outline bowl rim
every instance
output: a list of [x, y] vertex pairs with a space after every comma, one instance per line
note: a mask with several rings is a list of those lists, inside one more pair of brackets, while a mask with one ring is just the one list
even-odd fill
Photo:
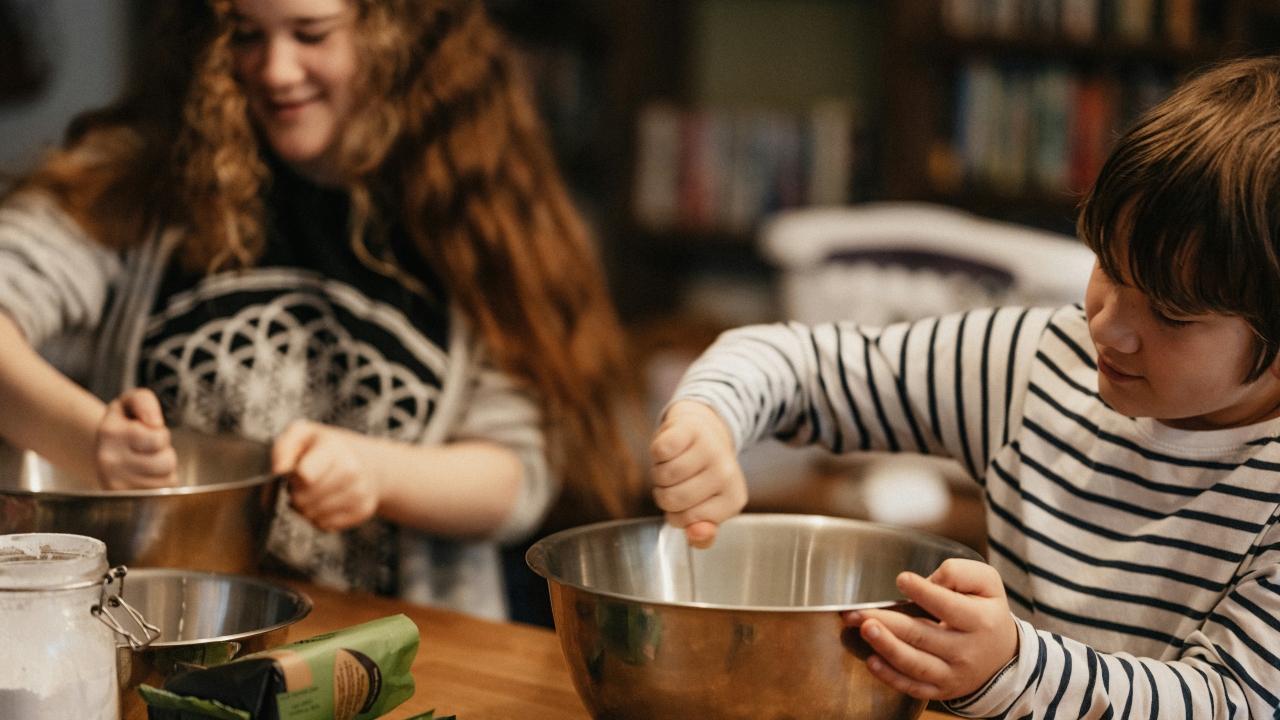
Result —
[[[195, 640], [177, 640], [152, 642], [141, 653], [151, 649], [201, 645], [209, 643], [235, 641], [264, 634], [290, 626], [306, 618], [313, 611], [314, 603], [306, 593], [281, 583], [253, 576], [178, 568], [139, 567], [128, 569], [123, 581], [126, 588], [130, 578], [147, 577], [162, 577], [178, 575], [189, 577], [195, 576], [203, 580], [230, 580], [234, 582], [260, 586], [292, 598], [297, 606], [293, 615], [286, 620], [255, 630]], [[129, 646], [117, 644], [117, 648]], [[150, 618], [145, 618], [148, 622], [152, 622]]]
[[[648, 516], [592, 523], [559, 531], [536, 541], [526, 553], [525, 560], [531, 570], [551, 583], [569, 587], [595, 596], [645, 605], [722, 610], [738, 612], [821, 613], [909, 606], [915, 605], [901, 596], [897, 599], [856, 603], [804, 606], [776, 606], [742, 605], [688, 601], [672, 601], [624, 593], [601, 590], [555, 577], [548, 568], [548, 547], [576, 536], [611, 527], [639, 525], [660, 525], [664, 522], [663, 516]], [[785, 520], [822, 526], [850, 526], [855, 528], [874, 530], [888, 535], [909, 536], [955, 552], [954, 557], [987, 562], [977, 551], [964, 544], [937, 534], [915, 529], [862, 520], [813, 514], [787, 513], [742, 513], [724, 522], [738, 524]]]
[[115, 498], [124, 500], [159, 497], [194, 495], [222, 491], [242, 489], [281, 482], [289, 473], [261, 473], [246, 478], [218, 483], [138, 489], [116, 490], [86, 488], [81, 490], [48, 490], [6, 487], [0, 483], [0, 496], [21, 497], [37, 497], [46, 501], [72, 501], [89, 498], [96, 499]]

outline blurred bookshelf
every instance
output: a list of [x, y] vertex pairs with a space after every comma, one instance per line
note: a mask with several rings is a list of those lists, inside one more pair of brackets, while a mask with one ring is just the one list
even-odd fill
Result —
[[884, 177], [885, 198], [940, 201], [991, 216], [1071, 233], [1077, 203], [1092, 182], [1114, 139], [1147, 108], [1163, 99], [1180, 80], [1208, 64], [1235, 56], [1274, 51], [1277, 41], [1277, 3], [1252, 0], [902, 0], [894, 3], [889, 22], [886, 65], [896, 78], [887, 99]]
[[522, 47], [565, 172], [596, 229], [618, 306], [628, 322], [677, 311], [687, 284], [717, 273], [767, 285], [771, 270], [754, 249], [760, 221], [787, 207], [880, 200], [919, 200], [946, 203], [988, 216], [1072, 234], [1077, 203], [1119, 131], [1196, 69], [1228, 57], [1274, 51], [1280, 46], [1280, 0], [627, 0], [487, 0], [492, 13]]

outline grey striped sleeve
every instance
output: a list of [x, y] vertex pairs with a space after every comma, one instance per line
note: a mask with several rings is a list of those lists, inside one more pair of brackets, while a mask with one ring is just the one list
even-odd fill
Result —
[[30, 192], [11, 197], [0, 209], [0, 309], [12, 318], [32, 346], [39, 347], [52, 337], [71, 331], [93, 331], [102, 319], [112, 281], [120, 269], [120, 256], [90, 239], [50, 197]]
[[536, 400], [510, 377], [488, 364], [484, 364], [478, 369], [464, 413], [449, 440], [479, 440], [492, 442], [507, 448], [519, 457], [525, 473], [519, 494], [505, 525], [493, 538], [501, 543], [518, 541], [532, 534], [539, 526], [558, 491], [556, 479], [549, 470], [545, 451], [540, 409]]

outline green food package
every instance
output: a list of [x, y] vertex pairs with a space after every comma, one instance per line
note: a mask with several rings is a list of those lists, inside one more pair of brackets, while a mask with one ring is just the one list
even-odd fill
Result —
[[414, 694], [414, 680], [409, 672], [420, 641], [417, 626], [404, 615], [395, 615], [247, 656], [227, 664], [209, 668], [192, 667], [174, 673], [165, 681], [163, 690], [144, 685], [138, 689], [148, 706], [148, 720], [368, 720], [382, 716]]

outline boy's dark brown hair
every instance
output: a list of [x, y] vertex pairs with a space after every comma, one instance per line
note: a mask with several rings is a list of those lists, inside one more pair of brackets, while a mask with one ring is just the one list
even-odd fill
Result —
[[1280, 353], [1280, 267], [1277, 245], [1280, 240], [1280, 57], [1259, 57], [1226, 62], [1195, 76], [1138, 120], [1119, 140], [1082, 205], [1077, 230], [1082, 240], [1097, 253], [1103, 270], [1114, 278], [1124, 277], [1123, 268], [1158, 311], [1187, 315], [1211, 313], [1238, 316], [1248, 323], [1259, 338], [1247, 383], [1260, 377]]

